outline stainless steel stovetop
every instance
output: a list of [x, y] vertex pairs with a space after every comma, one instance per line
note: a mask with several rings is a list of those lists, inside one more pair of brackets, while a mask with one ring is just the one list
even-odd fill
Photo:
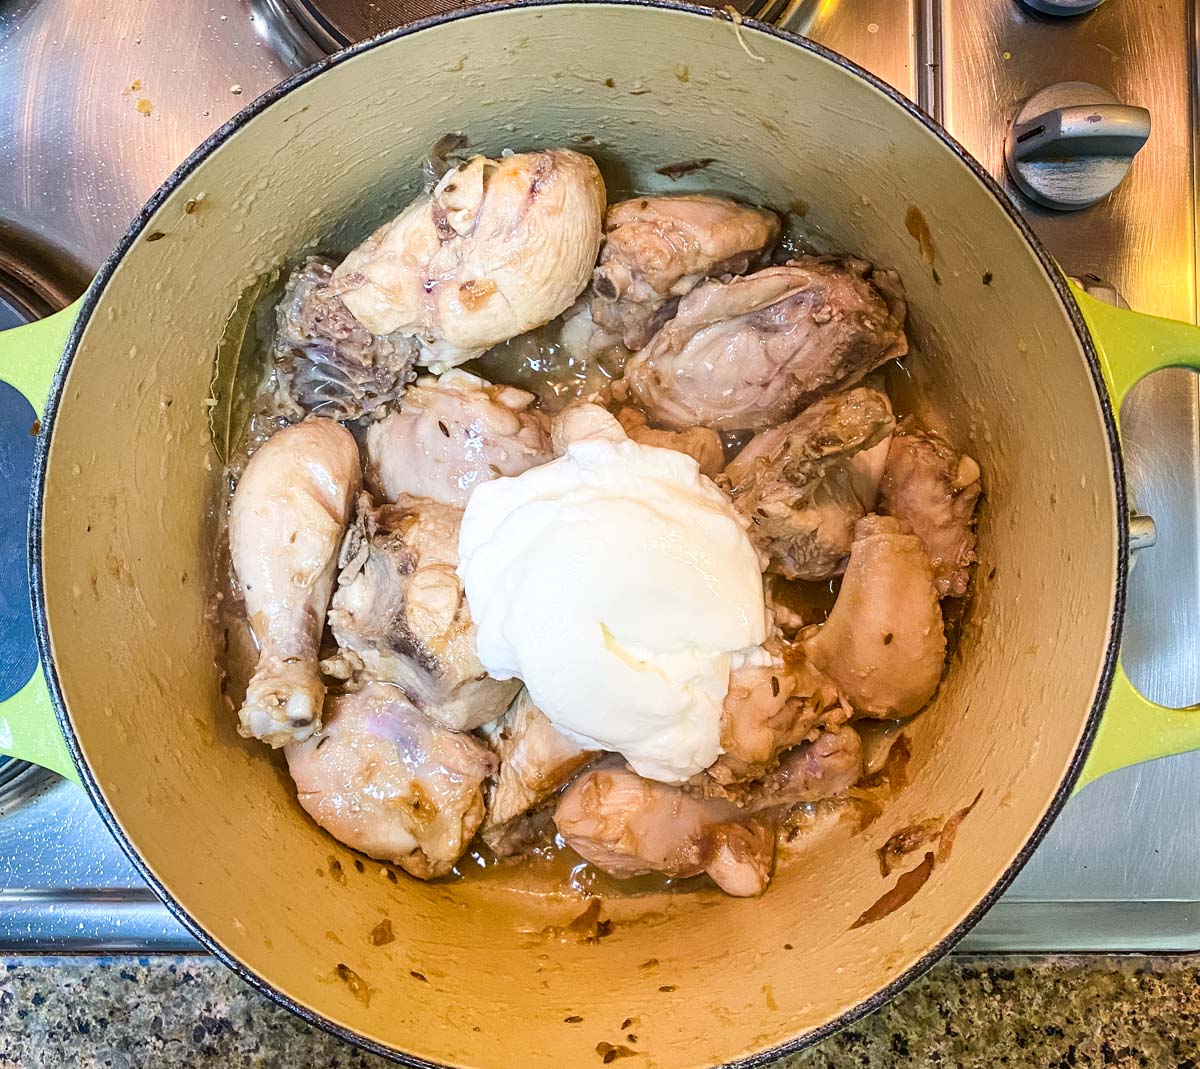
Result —
[[[179, 3], [175, 0], [0, 0], [0, 328], [45, 313], [77, 296], [147, 196], [190, 150], [245, 103], [343, 38], [431, 12], [440, 1], [237, 0]], [[741, 6], [767, 15], [848, 55], [892, 83], [943, 122], [996, 176], [1004, 175], [1004, 143], [1009, 124], [1027, 97], [1053, 83], [1084, 80], [1152, 111], [1153, 132], [1118, 190], [1095, 206], [1068, 214], [1037, 207], [1014, 190], [1013, 195], [1068, 272], [1103, 277], [1137, 310], [1197, 321], [1197, 17], [1190, 0], [1108, 0], [1092, 12], [1064, 18], [1032, 13], [1012, 0], [789, 0], [742, 0]], [[1199, 752], [1112, 774], [1075, 797], [1017, 882], [961, 947], [972, 950], [1200, 949], [1200, 756]], [[77, 787], [44, 772], [11, 765], [0, 767], [0, 950], [174, 950], [196, 946], [140, 881]], [[1200, 700], [1200, 396], [1192, 373], [1170, 370], [1145, 381], [1122, 412], [1132, 500], [1157, 521], [1158, 544], [1139, 554], [1131, 582], [1124, 660], [1131, 677], [1151, 698], [1180, 707]], [[1095, 0], [1037, 0], [1037, 5], [1079, 10]]]

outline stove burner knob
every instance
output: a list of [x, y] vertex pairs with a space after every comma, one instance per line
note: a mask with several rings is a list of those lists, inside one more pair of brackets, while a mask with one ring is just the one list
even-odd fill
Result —
[[1061, 82], [1041, 90], [1025, 102], [1010, 129], [1005, 149], [1008, 171], [1018, 188], [1038, 205], [1070, 212], [1094, 204], [1113, 190], [1125, 176], [1137, 151], [1144, 145], [1150, 134], [1150, 113], [1144, 108], [1121, 104], [1109, 91], [1085, 82]]
[[1022, 5], [1038, 13], [1058, 17], [1067, 17], [1079, 15], [1092, 11], [1101, 5], [1105, 0], [1019, 0]]

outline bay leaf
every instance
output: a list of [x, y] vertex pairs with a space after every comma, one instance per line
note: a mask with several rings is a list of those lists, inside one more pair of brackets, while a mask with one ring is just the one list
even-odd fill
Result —
[[264, 342], [264, 328], [271, 315], [271, 303], [264, 300], [271, 293], [281, 274], [277, 268], [257, 276], [240, 295], [226, 322], [216, 348], [209, 398], [209, 427], [212, 444], [222, 464], [227, 463], [249, 418], [254, 399], [266, 371], [267, 346]]

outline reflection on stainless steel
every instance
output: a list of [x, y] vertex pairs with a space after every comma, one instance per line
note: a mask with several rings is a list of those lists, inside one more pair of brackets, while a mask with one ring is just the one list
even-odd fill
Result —
[[918, 15], [920, 0], [808, 0], [791, 0], [778, 22], [782, 27], [812, 38], [853, 60], [914, 100], [918, 99], [917, 83]]
[[1136, 551], [1153, 547], [1157, 542], [1157, 530], [1155, 522], [1152, 517], [1144, 514], [1137, 513], [1131, 515], [1129, 519], [1129, 543], [1131, 551]]
[[[1184, 0], [1165, 0], [1151, 8], [1121, 0], [1074, 19], [1048, 19], [995, 0], [948, 0], [943, 5], [944, 116], [950, 131], [1002, 179], [1005, 133], [1022, 102], [1041, 88], [1069, 78], [1105, 85], [1119, 99], [1148, 105], [1154, 129], [1125, 181], [1109, 197], [1077, 213], [1063, 214], [1038, 207], [1012, 191], [1027, 217], [1068, 272], [1102, 277], [1137, 310], [1193, 321], [1196, 315], [1194, 130], [1189, 110], [1190, 52], [1194, 45], [1191, 5]], [[1119, 771], [1093, 784], [1071, 801], [1044, 843], [1001, 902], [963, 944], [974, 949], [1200, 948], [1200, 807], [1195, 805], [1200, 753]], [[1157, 523], [1157, 543], [1139, 556], [1130, 578], [1123, 662], [1135, 684], [1153, 699], [1180, 707], [1200, 699], [1200, 561], [1197, 556], [1200, 509], [1200, 417], [1195, 375], [1166, 370], [1138, 384], [1122, 408], [1122, 423], [1131, 500]]]
[[1119, 100], [1144, 104], [1152, 109], [1154, 130], [1124, 183], [1110, 197], [1079, 214], [1066, 215], [1038, 207], [1009, 187], [1034, 227], [1063, 266], [1071, 273], [1095, 272], [1117, 287], [1135, 310], [1192, 321], [1196, 312], [1195, 269], [1193, 262], [1195, 204], [1192, 198], [1189, 48], [1192, 40], [1188, 0], [1163, 0], [1151, 7], [1125, 0], [1106, 4], [1078, 19], [1051, 19], [1027, 13], [1009, 0], [946, 0], [942, 6], [942, 62], [947, 75], [944, 86], [944, 120], [949, 129], [996, 177], [1004, 178], [1003, 152], [1007, 130], [1023, 102], [1040, 89], [1069, 78], [1105, 86]]
[[1109, 194], [1125, 178], [1134, 157], [1150, 137], [1150, 113], [1143, 107], [1119, 103], [1111, 92], [1086, 82], [1060, 82], [1038, 91], [1024, 103], [1012, 123], [1006, 140], [1005, 157], [1009, 176], [1026, 196], [1043, 207], [1073, 211], [1088, 207]]
[[[203, 138], [250, 99], [319, 54], [296, 10], [301, 0], [110, 0], [101, 19], [87, 0], [20, 0], [0, 8], [0, 291], [28, 315], [43, 314], [77, 294], [154, 188]], [[1194, 203], [1188, 92], [1189, 0], [1162, 0], [1153, 8], [1121, 0], [1074, 19], [1030, 15], [1010, 0], [789, 0], [744, 0], [739, 9], [778, 12], [783, 23], [846, 54], [945, 120], [952, 133], [1002, 178], [1004, 134], [1024, 99], [1064, 78], [1088, 80], [1153, 109], [1154, 131], [1122, 186], [1098, 205], [1066, 217], [1018, 200], [1061, 263], [1074, 274], [1102, 276], [1138, 309], [1191, 320], [1196, 313]], [[963, 945], [968, 949], [1200, 948], [1200, 806], [1194, 804], [1200, 755], [1117, 773], [1091, 786], [1072, 803], [1020, 879]], [[0, 949], [178, 949], [195, 945], [142, 884], [77, 787], [35, 772], [0, 792]], [[1122, 412], [1130, 480], [1137, 508], [1155, 517], [1158, 538], [1132, 572], [1125, 663], [1133, 679], [1155, 698], [1181, 705], [1200, 696], [1200, 576], [1196, 525], [1200, 510], [1200, 414], [1193, 375], [1166, 371], [1138, 386]], [[399, 9], [392, 0], [370, 9], [376, 15]]]

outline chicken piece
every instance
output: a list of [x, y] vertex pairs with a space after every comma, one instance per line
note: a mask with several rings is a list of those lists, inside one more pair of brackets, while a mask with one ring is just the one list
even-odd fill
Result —
[[816, 735], [818, 726], [840, 723], [848, 717], [849, 711], [841, 707], [836, 687], [791, 649], [786, 657], [776, 654], [737, 666], [731, 672], [729, 690], [723, 706], [721, 721], [721, 742], [723, 753], [706, 771], [707, 776], [722, 786], [759, 779], [777, 763], [780, 754]]
[[312, 413], [339, 420], [356, 419], [398, 399], [412, 378], [418, 349], [414, 339], [398, 334], [375, 336], [358, 322], [330, 287], [334, 262], [320, 257], [310, 257], [290, 277], [276, 311], [277, 328], [272, 347], [272, 358], [276, 374], [276, 395], [285, 411], [295, 420]]
[[338, 549], [360, 481], [359, 453], [351, 433], [335, 421], [313, 417], [275, 433], [250, 459], [234, 493], [229, 516], [229, 546], [234, 570], [241, 587], [248, 619], [259, 649], [258, 661], [239, 712], [240, 733], [277, 747], [306, 738], [319, 728], [325, 689], [318, 670], [318, 650], [337, 565]]
[[502, 476], [513, 476], [552, 459], [549, 437], [539, 414], [529, 410], [534, 396], [511, 386], [496, 385], [456, 368], [436, 378], [423, 378], [406, 391], [400, 410], [369, 426], [366, 436], [366, 485], [379, 498], [390, 501], [407, 494], [462, 508], [476, 484]]
[[719, 798], [702, 798], [674, 786], [642, 778], [615, 759], [578, 775], [560, 796], [554, 821], [562, 838], [590, 863], [621, 879], [656, 872], [671, 877], [683, 878], [706, 872], [728, 893], [740, 896], [760, 895], [769, 881], [774, 859], [774, 829], [766, 819], [745, 814], [732, 803]]
[[894, 518], [870, 515], [858, 522], [850, 560], [836, 601], [827, 621], [805, 636], [801, 646], [812, 663], [833, 681], [856, 712], [872, 717], [899, 718], [914, 714], [930, 700], [938, 685], [944, 668], [946, 644], [942, 615], [933, 573], [921, 540]]
[[779, 235], [780, 223], [775, 213], [711, 195], [696, 194], [676, 196], [639, 197], [609, 205], [605, 218], [605, 241], [593, 279], [592, 315], [598, 325], [621, 336], [630, 349], [641, 349], [672, 313], [677, 299], [691, 291], [704, 277], [743, 273], [756, 263]]
[[701, 473], [711, 478], [719, 474], [724, 466], [724, 451], [719, 436], [709, 428], [694, 427], [679, 431], [663, 430], [650, 427], [644, 413], [632, 407], [622, 407], [616, 416], [629, 439], [645, 445], [676, 450], [694, 458], [700, 466]]
[[620, 442], [628, 437], [618, 421], [609, 411], [600, 405], [585, 401], [575, 401], [555, 415], [551, 424], [551, 440], [554, 453], [558, 456], [563, 455], [570, 443], [587, 438], [602, 438], [609, 441]]
[[595, 757], [595, 752], [586, 750], [557, 730], [550, 721], [535, 705], [523, 687], [504, 716], [480, 729], [480, 734], [498, 756], [499, 767], [488, 797], [487, 814], [480, 833], [484, 841], [498, 856], [507, 856], [528, 845], [528, 838], [538, 830], [523, 819], [540, 807], [582, 767]]
[[586, 286], [599, 250], [606, 189], [593, 160], [569, 150], [549, 150], [494, 159], [477, 156], [444, 174], [430, 196], [421, 197], [352, 252], [334, 273], [334, 288], [354, 316], [372, 333], [416, 335], [421, 347], [420, 362], [439, 370], [461, 363], [510, 338], [547, 323], [570, 307]]
[[395, 684], [422, 713], [457, 731], [471, 730], [501, 715], [520, 687], [519, 680], [496, 680], [487, 675], [477, 656], [474, 627], [456, 569], [458, 561], [457, 542], [462, 510], [423, 499], [404, 496], [375, 509], [368, 494], [360, 495], [356, 522], [348, 532], [338, 561], [342, 569], [327, 620], [342, 653], [323, 665], [329, 674], [347, 677], [353, 672], [357, 680], [379, 680]]
[[618, 399], [634, 398], [653, 422], [676, 430], [700, 424], [722, 430], [760, 429], [777, 425], [831, 391], [852, 385], [878, 366], [908, 352], [903, 325], [907, 307], [898, 275], [873, 269], [864, 261], [850, 258], [804, 257], [784, 265], [766, 268], [748, 276], [704, 282], [680, 301], [676, 314], [626, 366], [624, 376], [612, 389]]
[[967, 455], [958, 453], [940, 436], [920, 429], [906, 420], [892, 443], [881, 483], [879, 512], [903, 520], [922, 541], [932, 565], [936, 585], [941, 596], [961, 597], [967, 592], [971, 563], [975, 560], [974, 514], [981, 491], [979, 466]]
[[483, 781], [495, 771], [496, 759], [486, 746], [471, 735], [451, 731], [422, 715], [395, 687], [373, 682], [360, 691], [329, 699], [323, 731], [305, 741], [288, 746], [285, 754], [302, 808], [341, 843], [379, 859], [394, 862], [419, 879], [446, 875], [468, 846], [484, 816]]
[[817, 401], [788, 423], [757, 434], [726, 469], [736, 507], [751, 520], [751, 541], [769, 558], [768, 570], [789, 579], [824, 580], [842, 573], [854, 539], [854, 526], [874, 504], [880, 475], [895, 422], [887, 395], [872, 387], [859, 387]]
[[814, 740], [788, 750], [780, 759], [778, 766], [764, 777], [757, 786], [753, 806], [760, 811], [774, 807], [789, 807], [800, 803], [813, 802], [837, 796], [853, 786], [863, 775], [862, 743], [858, 733], [846, 724], [821, 732]]

